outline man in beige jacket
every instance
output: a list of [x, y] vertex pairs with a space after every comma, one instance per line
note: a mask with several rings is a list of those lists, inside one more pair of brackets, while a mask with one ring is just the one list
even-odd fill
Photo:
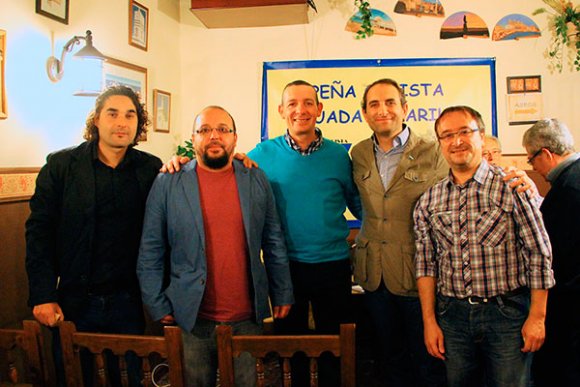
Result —
[[412, 215], [416, 202], [423, 192], [447, 175], [448, 166], [441, 155], [437, 142], [419, 137], [404, 122], [408, 109], [404, 93], [396, 81], [389, 79], [380, 79], [369, 85], [365, 90], [362, 102], [363, 116], [373, 132], [372, 137], [357, 144], [352, 150], [354, 180], [358, 187], [363, 207], [363, 223], [357, 238], [354, 256], [354, 278], [365, 290], [364, 299], [375, 329], [382, 357], [380, 366], [385, 384], [391, 386], [445, 386], [445, 375], [443, 362], [429, 356], [424, 345], [421, 312], [414, 272], [414, 262], [415, 246]]

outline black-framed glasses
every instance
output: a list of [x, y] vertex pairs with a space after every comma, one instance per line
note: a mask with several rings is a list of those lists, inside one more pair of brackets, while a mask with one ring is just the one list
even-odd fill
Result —
[[455, 132], [448, 132], [437, 136], [440, 141], [450, 142], [451, 141], [457, 136], [461, 137], [462, 139], [470, 137], [473, 133], [479, 131], [479, 128], [473, 128], [467, 127]]
[[529, 159], [528, 157], [527, 163], [530, 165], [532, 165], [535, 158], [541, 154], [544, 148], [541, 148], [533, 154]]
[[198, 129], [195, 130], [195, 133], [202, 136], [209, 136], [214, 130], [220, 135], [224, 135], [228, 134], [236, 132], [234, 131], [236, 130], [232, 129], [225, 125], [220, 125], [220, 126], [213, 128], [212, 128], [208, 126], [203, 126]]

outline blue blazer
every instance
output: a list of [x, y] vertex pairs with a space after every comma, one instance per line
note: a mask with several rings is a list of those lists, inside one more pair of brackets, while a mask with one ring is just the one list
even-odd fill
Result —
[[[144, 303], [153, 319], [158, 320], [171, 313], [181, 328], [189, 332], [194, 327], [205, 288], [207, 270], [205, 251], [205, 238], [195, 160], [183, 166], [181, 174], [159, 174], [151, 189], [147, 202], [137, 270]], [[261, 323], [270, 313], [268, 293], [274, 306], [292, 304], [294, 299], [284, 238], [270, 185], [262, 170], [245, 168], [241, 162], [234, 160], [234, 170], [237, 183], [249, 258], [253, 303], [256, 322]], [[260, 257], [260, 250], [263, 250], [263, 262]]]

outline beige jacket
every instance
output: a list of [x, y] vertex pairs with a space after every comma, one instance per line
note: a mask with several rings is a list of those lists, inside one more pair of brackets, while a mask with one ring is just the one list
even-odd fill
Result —
[[418, 296], [417, 290], [414, 265], [415, 244], [413, 229], [413, 211], [418, 198], [429, 188], [448, 174], [448, 165], [442, 156], [437, 142], [419, 137], [411, 132], [395, 174], [386, 190], [383, 187], [376, 163], [372, 138], [359, 142], [352, 150], [353, 172], [354, 180], [359, 190], [363, 208], [363, 223], [357, 237], [353, 260], [355, 281], [366, 290], [373, 291], [379, 287], [382, 278], [387, 288], [391, 293], [404, 296]]

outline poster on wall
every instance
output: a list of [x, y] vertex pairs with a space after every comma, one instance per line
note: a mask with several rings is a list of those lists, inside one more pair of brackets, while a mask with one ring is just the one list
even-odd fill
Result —
[[323, 111], [317, 122], [325, 137], [342, 144], [347, 148], [370, 136], [371, 132], [363, 118], [360, 103], [365, 87], [377, 79], [391, 78], [397, 81], [404, 90], [409, 107], [408, 114], [405, 121], [414, 131], [422, 135], [434, 136], [434, 123], [443, 109], [452, 105], [469, 105], [480, 112], [487, 126], [487, 131], [497, 135], [496, 109], [495, 58], [469, 58], [467, 59], [380, 59], [358, 60], [332, 60], [277, 62], [265, 62], [263, 66], [262, 107], [262, 140], [275, 137], [286, 132], [286, 122], [280, 118], [277, 110], [284, 86], [291, 81], [302, 79], [313, 84], [323, 105]]

